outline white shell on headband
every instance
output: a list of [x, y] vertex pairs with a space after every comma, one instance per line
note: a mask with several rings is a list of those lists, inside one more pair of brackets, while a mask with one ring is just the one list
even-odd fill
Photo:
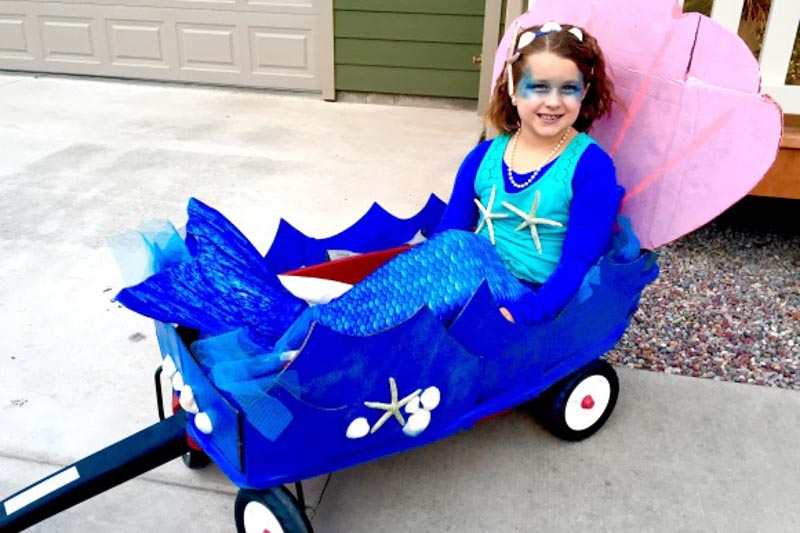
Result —
[[583, 42], [584, 38], [583, 33], [578, 27], [574, 27], [567, 31], [574, 35], [579, 41]]
[[562, 29], [561, 25], [555, 21], [551, 21], [546, 23], [540, 28], [539, 32], [543, 34], [556, 31], [561, 31]]
[[530, 44], [534, 39], [536, 35], [534, 32], [525, 32], [520, 36], [519, 41], [517, 45], [517, 50], [519, 50]]

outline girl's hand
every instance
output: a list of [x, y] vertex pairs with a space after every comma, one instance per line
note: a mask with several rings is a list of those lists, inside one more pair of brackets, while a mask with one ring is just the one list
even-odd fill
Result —
[[505, 319], [512, 323], [516, 323], [515, 322], [514, 318], [508, 309], [504, 307], [500, 307], [499, 310]]

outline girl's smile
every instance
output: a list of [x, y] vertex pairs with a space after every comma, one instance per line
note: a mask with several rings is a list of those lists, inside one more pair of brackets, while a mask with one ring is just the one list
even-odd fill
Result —
[[559, 137], [578, 119], [582, 100], [587, 91], [581, 72], [572, 61], [548, 52], [541, 52], [526, 57], [526, 63], [523, 77], [518, 84], [516, 94], [516, 104], [522, 127], [522, 133], [532, 141], [544, 141]]

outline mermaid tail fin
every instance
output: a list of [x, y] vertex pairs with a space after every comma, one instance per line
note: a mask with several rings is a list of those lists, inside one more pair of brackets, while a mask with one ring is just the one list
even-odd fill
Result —
[[116, 300], [127, 308], [160, 321], [179, 324], [197, 329], [205, 334], [216, 335], [245, 327], [251, 340], [264, 347], [271, 347], [307, 305], [284, 288], [275, 274], [268, 269], [264, 260], [255, 248], [237, 228], [219, 212], [193, 198], [189, 201], [186, 244], [191, 254], [190, 259], [170, 265], [138, 284], [124, 289], [117, 295]]

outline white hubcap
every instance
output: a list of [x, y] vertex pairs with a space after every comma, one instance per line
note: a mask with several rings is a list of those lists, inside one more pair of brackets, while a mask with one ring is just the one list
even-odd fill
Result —
[[568, 427], [574, 431], [582, 431], [588, 429], [600, 419], [608, 406], [611, 394], [611, 386], [608, 380], [602, 375], [592, 375], [583, 380], [577, 385], [568, 398], [565, 410], [565, 421]]
[[244, 527], [246, 533], [284, 533], [284, 530], [275, 516], [268, 507], [256, 501], [252, 501], [246, 504], [243, 515]]

